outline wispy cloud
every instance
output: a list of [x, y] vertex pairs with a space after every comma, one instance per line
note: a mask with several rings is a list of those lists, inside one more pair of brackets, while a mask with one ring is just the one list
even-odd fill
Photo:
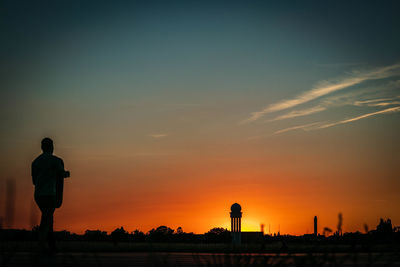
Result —
[[364, 106], [377, 107], [381, 107], [395, 105], [399, 105], [400, 103], [399, 101], [396, 101], [397, 97], [395, 98], [387, 98], [377, 99], [373, 99], [362, 101], [355, 101], [354, 104], [356, 106]]
[[321, 123], [319, 122], [314, 122], [314, 123], [299, 125], [283, 129], [279, 130], [275, 132], [274, 131], [274, 135], [280, 134], [283, 133], [290, 131], [297, 130], [303, 130], [307, 131], [313, 129], [313, 127]]
[[337, 82], [323, 82], [318, 85], [314, 88], [299, 95], [292, 99], [284, 100], [274, 104], [268, 106], [260, 111], [255, 112], [251, 113], [250, 118], [246, 119], [245, 122], [249, 122], [257, 120], [263, 116], [268, 113], [279, 111], [291, 108], [308, 102], [326, 95], [361, 83], [368, 80], [380, 79], [387, 78], [393, 76], [400, 75], [400, 64], [396, 64], [389, 66], [383, 67], [367, 72], [359, 72], [353, 71], [352, 77], [341, 80]]
[[353, 104], [356, 106], [370, 105], [372, 103], [380, 102], [384, 101], [393, 100], [392, 98], [382, 98], [378, 99], [371, 99], [360, 101], [355, 101]]
[[307, 109], [299, 110], [292, 111], [286, 114], [281, 115], [276, 117], [273, 119], [267, 122], [280, 120], [293, 118], [303, 116], [309, 115], [320, 112], [326, 110], [326, 107], [322, 106], [319, 105], [319, 106], [312, 107]]
[[394, 107], [378, 111], [361, 115], [356, 117], [340, 121], [332, 123], [322, 125], [317, 127], [319, 129], [327, 128], [330, 127], [342, 124], [344, 124], [356, 121], [381, 114], [389, 113], [400, 112], [400, 106], [396, 106], [398, 107]]
[[267, 120], [267, 122], [271, 122], [285, 119], [289, 119], [313, 114], [329, 109], [327, 108], [349, 105], [359, 106], [380, 107], [400, 104], [396, 97], [392, 98], [382, 98], [362, 100], [354, 100], [365, 94], [371, 90], [360, 90], [362, 91], [348, 93], [327, 97], [320, 101], [318, 105], [313, 107], [300, 110], [295, 110], [282, 115], [280, 115], [270, 120]]
[[329, 98], [323, 101], [317, 106], [301, 110], [296, 110], [276, 117], [270, 120], [267, 120], [267, 122], [271, 122], [281, 120], [294, 118], [302, 116], [305, 116], [317, 113], [326, 110], [330, 107], [335, 106], [351, 105], [358, 106], [379, 107], [383, 107], [396, 105], [400, 105], [400, 101], [396, 101], [397, 97], [395, 98], [387, 98], [373, 99], [358, 101], [351, 101], [351, 98], [342, 96], [335, 97]]
[[165, 134], [149, 134], [149, 136], [154, 138], [157, 139], [163, 138], [169, 135]]
[[393, 101], [391, 102], [382, 102], [378, 103], [370, 104], [367, 106], [377, 107], [381, 107], [395, 105], [399, 105], [400, 103], [399, 101]]

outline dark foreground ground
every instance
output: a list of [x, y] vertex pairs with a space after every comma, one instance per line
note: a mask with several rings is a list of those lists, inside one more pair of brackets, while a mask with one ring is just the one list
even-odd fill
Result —
[[32, 252], [16, 252], [12, 254], [2, 255], [1, 261], [1, 266], [109, 266], [204, 266], [400, 266], [400, 258], [398, 254], [388, 253], [360, 253], [356, 254], [338, 253], [328, 254], [312, 253], [306, 254], [302, 253], [294, 254], [234, 254], [212, 253], [156, 252], [108, 252], [92, 253], [66, 252], [60, 253], [54, 256], [48, 256], [44, 257]]
[[108, 266], [116, 267], [121, 266], [234, 266], [396, 266], [400, 266], [400, 244], [395, 243], [375, 245], [359, 245], [355, 246], [313, 243], [315, 244], [305, 244], [287, 243], [287, 251], [282, 251], [282, 245], [279, 241], [261, 246], [256, 244], [238, 246], [234, 247], [229, 244], [194, 244], [160, 243], [123, 243], [115, 244], [107, 242], [59, 242], [58, 246], [61, 252], [53, 256], [44, 256], [36, 252], [37, 248], [37, 242], [25, 242], [19, 241], [13, 242], [0, 242], [0, 267], [7, 266]]

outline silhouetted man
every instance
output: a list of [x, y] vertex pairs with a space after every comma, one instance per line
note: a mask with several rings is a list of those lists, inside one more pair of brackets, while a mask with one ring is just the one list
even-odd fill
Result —
[[[61, 202], [59, 201], [59, 197], [60, 179], [63, 183], [63, 179], [70, 176], [69, 172], [64, 170], [63, 160], [53, 155], [54, 146], [53, 145], [53, 141], [49, 138], [44, 138], [41, 142], [41, 146], [43, 153], [36, 158], [32, 163], [32, 178], [35, 189], [34, 198], [42, 213], [39, 231], [39, 246], [42, 251], [51, 253], [56, 252], [55, 241], [53, 231], [53, 216], [55, 209], [61, 206]], [[62, 193], [62, 183], [61, 185], [61, 195]], [[48, 245], [46, 247], [46, 240]]]

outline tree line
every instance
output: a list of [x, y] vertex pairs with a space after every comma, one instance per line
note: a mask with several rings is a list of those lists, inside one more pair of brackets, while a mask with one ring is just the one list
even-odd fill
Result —
[[[100, 230], [86, 230], [84, 234], [79, 235], [65, 230], [55, 232], [56, 240], [71, 241], [112, 242], [116, 244], [120, 242], [157, 242], [208, 243], [231, 243], [231, 234], [229, 230], [220, 227], [216, 227], [203, 234], [195, 234], [192, 232], [186, 233], [180, 226], [175, 230], [166, 226], [160, 226], [145, 233], [137, 229], [131, 232], [129, 232], [121, 226], [110, 233]], [[390, 219], [381, 219], [375, 230], [369, 230], [366, 225], [364, 234], [360, 232], [342, 233], [338, 231], [331, 235], [325, 235], [325, 229], [324, 234], [316, 236], [312, 234], [306, 234], [301, 236], [281, 235], [264, 235], [263, 242], [285, 241], [304, 242], [316, 241], [321, 242], [338, 243], [348, 243], [362, 241], [385, 242], [400, 242], [400, 227], [393, 227]], [[31, 231], [27, 230], [9, 229], [0, 229], [0, 240], [8, 240], [12, 241], [25, 240], [37, 240], [38, 226], [35, 226]]]

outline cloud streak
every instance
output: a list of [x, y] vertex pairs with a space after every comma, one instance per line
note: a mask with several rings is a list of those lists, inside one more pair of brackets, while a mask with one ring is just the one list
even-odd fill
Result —
[[399, 101], [393, 101], [391, 102], [383, 102], [372, 104], [370, 104], [367, 106], [380, 107], [395, 105], [399, 105], [400, 103]]
[[387, 78], [393, 76], [400, 75], [400, 64], [393, 65], [379, 68], [372, 71], [361, 73], [363, 72], [354, 72], [353, 77], [344, 79], [340, 81], [335, 83], [329, 82], [324, 82], [312, 89], [301, 94], [296, 97], [291, 99], [285, 100], [279, 102], [268, 106], [260, 111], [255, 112], [251, 113], [251, 117], [244, 121], [249, 122], [257, 120], [266, 114], [274, 112], [288, 109], [308, 102], [326, 95], [361, 83], [368, 80], [380, 79]]
[[355, 101], [353, 104], [356, 106], [371, 105], [371, 103], [381, 102], [383, 101], [394, 100], [391, 98], [382, 98], [378, 99], [372, 99], [360, 101]]
[[384, 98], [380, 99], [373, 99], [362, 101], [355, 101], [354, 104], [356, 106], [364, 106], [364, 105], [372, 107], [381, 107], [393, 105], [399, 105], [400, 103], [399, 101], [396, 101], [396, 98]]
[[283, 133], [290, 131], [302, 129], [307, 131], [313, 129], [313, 127], [321, 123], [319, 122], [314, 122], [309, 124], [299, 125], [283, 129], [279, 130], [275, 132], [274, 131], [274, 135], [280, 134]]
[[389, 108], [382, 110], [370, 113], [365, 114], [352, 118], [335, 122], [326, 124], [322, 124], [322, 122], [316, 122], [308, 124], [294, 126], [292, 127], [282, 129], [277, 131], [272, 134], [275, 135], [295, 130], [302, 130], [309, 131], [328, 128], [334, 126], [348, 123], [353, 122], [370, 117], [382, 114], [400, 112], [400, 106], [396, 106], [396, 107]]
[[327, 128], [338, 125], [343, 124], [344, 124], [356, 121], [381, 114], [390, 113], [400, 112], [400, 106], [395, 107], [382, 110], [375, 112], [365, 114], [352, 118], [336, 122], [322, 125], [318, 127], [318, 129], [322, 129]]
[[383, 107], [393, 105], [400, 105], [400, 101], [397, 101], [397, 97], [393, 98], [380, 98], [376, 99], [360, 100], [355, 101], [351, 99], [360, 95], [361, 94], [365, 93], [365, 90], [357, 93], [349, 93], [326, 98], [322, 101], [316, 106], [310, 108], [299, 110], [292, 111], [288, 113], [278, 116], [270, 120], [265, 121], [270, 122], [281, 120], [294, 118], [314, 114], [328, 109], [333, 106], [335, 107], [347, 105], [361, 106], [376, 107]]
[[316, 106], [311, 108], [301, 110], [297, 110], [278, 116], [273, 119], [268, 121], [268, 122], [280, 120], [293, 118], [303, 116], [309, 115], [323, 111], [327, 109], [326, 107], [320, 106]]

